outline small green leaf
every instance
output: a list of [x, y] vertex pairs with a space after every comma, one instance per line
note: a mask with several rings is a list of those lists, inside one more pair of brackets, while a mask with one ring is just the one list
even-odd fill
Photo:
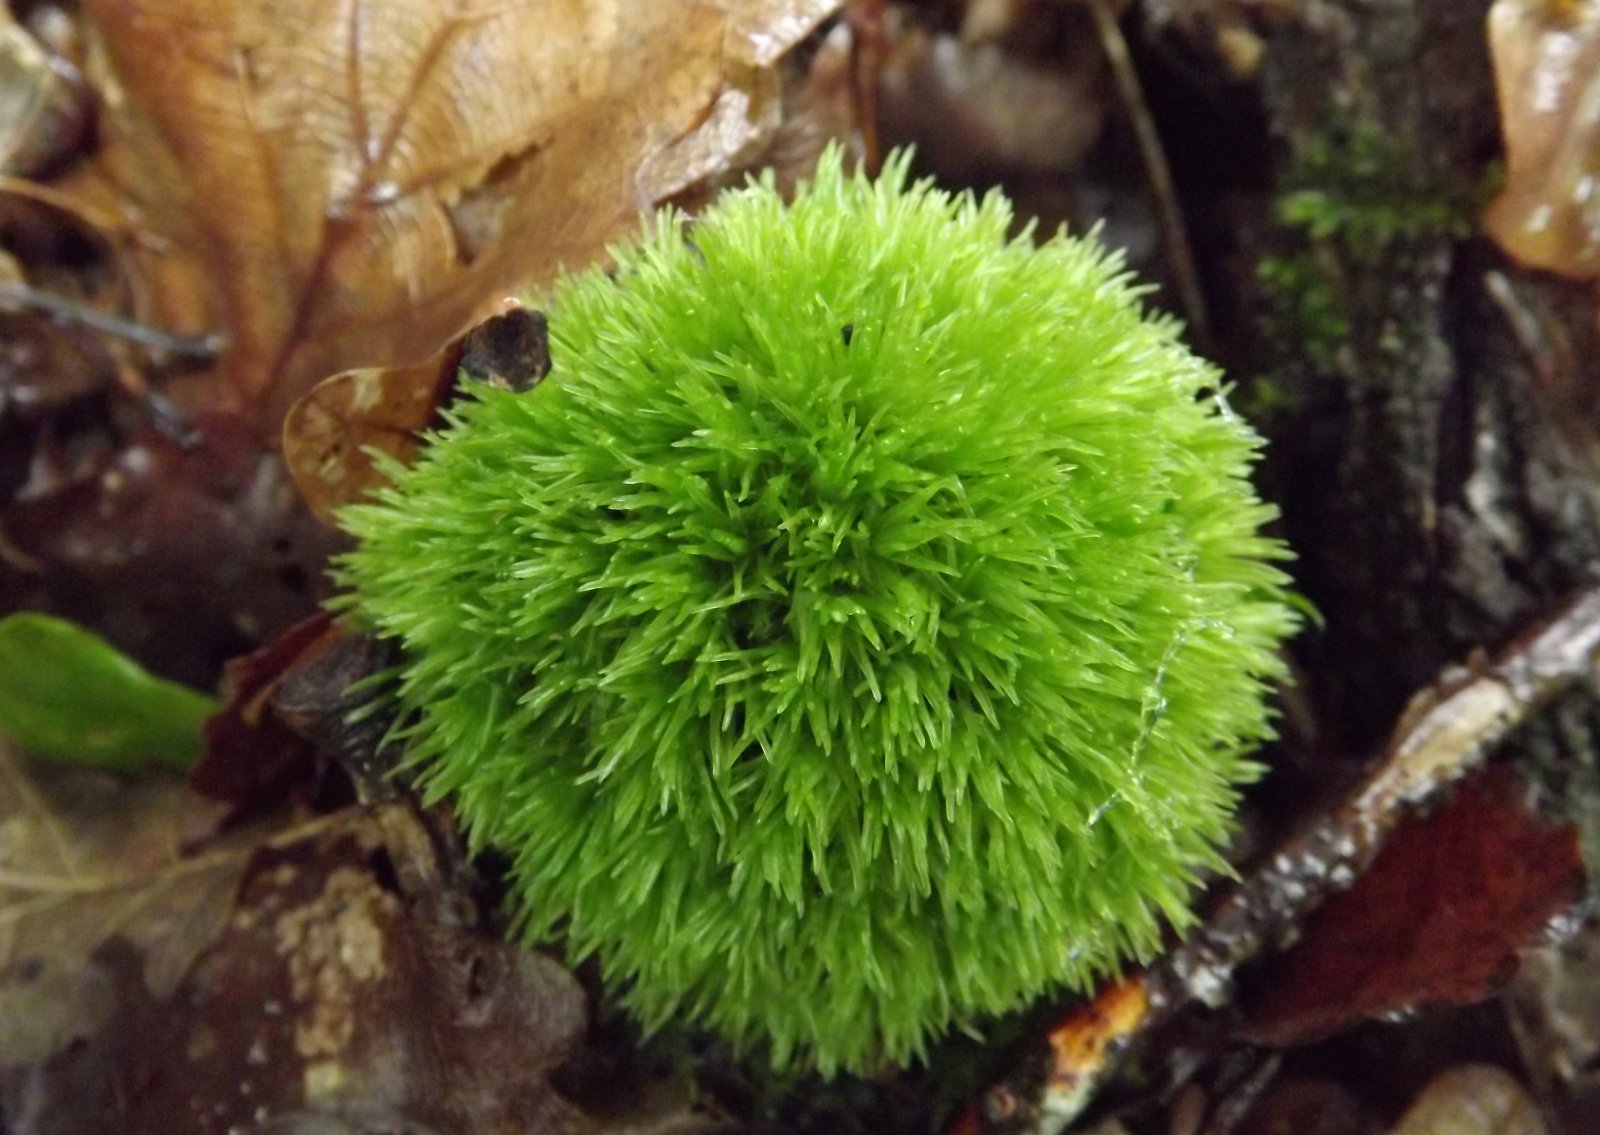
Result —
[[152, 676], [99, 637], [68, 622], [35, 613], [18, 613], [0, 620], [0, 732], [34, 755], [81, 765], [124, 771], [153, 765], [186, 770], [199, 756], [202, 746], [200, 724], [218, 708], [214, 701], [182, 686]]

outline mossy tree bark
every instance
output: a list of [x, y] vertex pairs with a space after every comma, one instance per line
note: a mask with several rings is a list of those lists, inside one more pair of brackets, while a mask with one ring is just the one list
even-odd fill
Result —
[[1303, 587], [1328, 621], [1307, 643], [1310, 688], [1330, 744], [1351, 756], [1368, 751], [1393, 722], [1408, 695], [1476, 647], [1501, 644], [1594, 575], [1600, 558], [1600, 451], [1595, 432], [1600, 375], [1595, 297], [1589, 288], [1518, 268], [1475, 232], [1475, 214], [1492, 190], [1499, 127], [1483, 25], [1490, 0], [1309, 1], [1268, 51], [1263, 92], [1276, 152], [1274, 217], [1258, 262], [1259, 302], [1268, 332], [1266, 391], [1280, 407], [1265, 423], [1274, 440], [1271, 475], [1281, 493]]

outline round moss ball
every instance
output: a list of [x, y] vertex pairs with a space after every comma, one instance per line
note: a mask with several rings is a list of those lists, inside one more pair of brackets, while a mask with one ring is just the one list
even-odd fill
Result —
[[1173, 323], [1141, 312], [1141, 290], [1093, 239], [1011, 237], [1009, 204], [908, 183], [903, 157], [872, 182], [831, 154], [789, 205], [768, 180], [725, 195], [691, 226], [668, 211], [643, 242], [614, 250], [615, 269], [567, 276], [549, 294], [552, 374], [531, 392], [475, 387], [394, 486], [342, 515], [360, 545], [338, 567], [358, 619], [405, 648], [397, 685], [413, 767], [430, 798], [451, 800], [474, 845], [507, 855], [517, 924], [526, 937], [598, 959], [610, 992], [648, 1027], [683, 1018], [786, 1066], [861, 1071], [919, 1056], [931, 1038], [1152, 953], [1167, 921], [1182, 926], [1198, 870], [1217, 865], [1240, 784], [1257, 774], [1248, 752], [1271, 731], [1264, 695], [1283, 670], [1276, 648], [1295, 626], [1266, 506], [1248, 483], [1259, 439], [1223, 402], [1217, 372], [1180, 345]]

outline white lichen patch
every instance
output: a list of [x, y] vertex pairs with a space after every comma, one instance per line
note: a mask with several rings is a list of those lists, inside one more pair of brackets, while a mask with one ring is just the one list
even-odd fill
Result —
[[277, 920], [277, 946], [287, 965], [295, 1008], [294, 1051], [306, 1062], [305, 1095], [308, 1103], [334, 1095], [345, 1080], [343, 1063], [356, 1032], [361, 1004], [390, 971], [385, 946], [385, 927], [400, 916], [400, 904], [394, 896], [378, 888], [367, 874], [349, 866], [332, 872], [316, 900], [288, 912]]

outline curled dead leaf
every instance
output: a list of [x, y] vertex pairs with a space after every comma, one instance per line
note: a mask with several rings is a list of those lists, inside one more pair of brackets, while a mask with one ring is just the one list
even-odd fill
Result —
[[325, 523], [335, 526], [337, 509], [358, 500], [387, 480], [373, 454], [407, 464], [421, 441], [420, 432], [436, 421], [439, 408], [449, 402], [459, 371], [473, 379], [515, 390], [528, 390], [547, 375], [550, 365], [545, 317], [540, 313], [516, 306], [489, 319], [421, 364], [407, 367], [371, 368], [345, 372], [322, 381], [290, 409], [284, 424], [282, 444], [285, 461], [310, 509]]
[[[71, 240], [3, 240], [30, 289], [162, 335], [155, 347], [78, 325], [66, 336], [35, 310], [0, 317], [0, 366], [25, 379], [0, 394], [0, 587], [11, 605], [49, 611], [93, 626], [166, 676], [207, 683], [221, 663], [306, 616], [319, 599], [322, 559], [338, 541], [302, 507], [276, 450], [285, 411], [321, 378], [356, 367], [415, 366], [523, 286], [548, 281], [561, 265], [586, 265], [686, 179], [737, 160], [768, 130], [772, 69], [840, 0], [754, 0], [734, 5], [682, 0], [547, 0], [243, 1], [90, 0], [78, 5], [23, 5], [32, 30], [47, 16], [60, 33], [36, 37], [82, 73], [99, 116], [83, 144], [43, 182], [0, 176], [0, 218], [49, 211]], [[175, 357], [171, 345], [221, 341], [229, 343], [219, 358]]]
[[377, 451], [405, 465], [420, 443], [419, 433], [430, 424], [455, 377], [463, 349], [459, 339], [423, 363], [408, 367], [360, 369], [342, 372], [319, 383], [292, 407], [285, 419], [282, 442], [284, 459], [306, 503], [320, 520], [333, 527], [338, 508], [359, 499], [387, 481], [371, 454]]
[[1600, 77], [1600, 4], [1592, 0], [1496, 0], [1489, 14], [1489, 36], [1506, 150], [1506, 186], [1484, 216], [1486, 231], [1513, 257], [1525, 264], [1586, 280], [1600, 273]]

